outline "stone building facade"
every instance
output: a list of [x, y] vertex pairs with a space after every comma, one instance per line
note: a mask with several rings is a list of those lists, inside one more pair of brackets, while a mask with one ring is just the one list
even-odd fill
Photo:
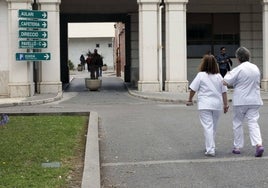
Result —
[[[70, 0], [35, 0], [40, 11], [45, 11], [49, 14], [47, 19], [48, 25], [47, 31], [49, 36], [47, 40], [49, 46], [40, 52], [51, 54], [51, 60], [42, 62], [16, 61], [15, 54], [27, 51], [18, 47], [18, 9], [32, 9], [33, 0], [0, 0], [0, 37], [1, 41], [0, 48], [2, 57], [0, 61], [0, 96], [17, 97], [32, 96], [36, 91], [40, 93], [61, 92], [61, 85], [68, 80], [68, 71], [66, 58], [67, 52], [66, 26], [68, 22], [102, 22], [106, 21], [121, 22], [125, 24], [125, 54], [124, 77], [126, 82], [132, 82], [140, 92], [187, 92], [189, 83], [196, 73], [196, 69], [203, 54], [209, 51], [216, 55], [219, 51], [219, 46], [226, 46], [232, 57], [237, 46], [244, 46], [251, 50], [252, 56], [251, 61], [260, 67], [262, 75], [262, 89], [268, 91], [268, 34], [268, 0], [136, 0], [120, 1], [120, 7], [117, 0], [103, 0], [99, 1], [83, 0], [76, 1]], [[93, 10], [87, 7], [94, 7]]]

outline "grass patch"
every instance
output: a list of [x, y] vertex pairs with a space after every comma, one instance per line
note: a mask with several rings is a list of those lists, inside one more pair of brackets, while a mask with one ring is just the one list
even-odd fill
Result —
[[[84, 152], [85, 137], [88, 120], [88, 116], [48, 115], [36, 116], [9, 116], [10, 119], [8, 123], [4, 128], [0, 128], [0, 188], [13, 187], [36, 187], [49, 188], [70, 187], [74, 175], [77, 167], [76, 165], [77, 159], [81, 162]], [[60, 162], [60, 168], [46, 168], [42, 167], [42, 163], [47, 163], [50, 162]]]

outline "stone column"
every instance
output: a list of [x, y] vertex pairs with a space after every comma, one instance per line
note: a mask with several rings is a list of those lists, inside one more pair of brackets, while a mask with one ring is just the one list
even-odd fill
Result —
[[0, 50], [1, 54], [0, 65], [0, 96], [3, 96], [7, 97], [8, 95], [9, 71], [9, 60], [8, 62], [9, 56], [8, 57], [9, 51], [9, 41], [8, 37], [9, 35], [9, 31], [8, 8], [8, 4], [6, 1], [2, 1], [0, 0], [0, 26], [1, 24], [0, 31], [1, 35], [0, 36]]
[[263, 78], [261, 82], [261, 86], [264, 91], [268, 91], [268, 0], [260, 0], [262, 1], [263, 9], [263, 43]]
[[40, 7], [39, 10], [43, 11], [47, 11], [48, 15], [47, 21], [48, 23], [48, 27], [47, 32], [48, 30], [48, 48], [46, 49], [42, 49], [42, 52], [47, 52], [51, 54], [51, 60], [47, 61], [43, 61], [41, 65], [41, 82], [39, 83], [40, 93], [57, 93], [62, 92], [62, 84], [60, 80], [60, 32], [59, 28], [60, 28], [59, 6], [61, 2], [61, 0], [36, 0]]
[[172, 92], [185, 92], [188, 90], [187, 71], [187, 54], [186, 31], [186, 5], [188, 2], [188, 0], [165, 0], [166, 14], [166, 72], [165, 91]]
[[159, 5], [162, 0], [137, 0], [139, 7], [139, 73], [138, 90], [145, 92], [145, 91], [152, 92], [160, 91], [158, 76], [158, 23], [158, 17]]
[[15, 54], [20, 52], [24, 53], [27, 51], [24, 49], [19, 49], [19, 42], [18, 30], [19, 32], [18, 23], [18, 9], [31, 9], [32, 0], [6, 0], [8, 4], [8, 20], [9, 26], [8, 31], [9, 29], [8, 36], [8, 46], [7, 44], [9, 54], [7, 59], [9, 67], [8, 66], [9, 72], [8, 95], [13, 98], [16, 97], [28, 97], [34, 94], [33, 71], [33, 66], [32, 62], [22, 61], [16, 61]]

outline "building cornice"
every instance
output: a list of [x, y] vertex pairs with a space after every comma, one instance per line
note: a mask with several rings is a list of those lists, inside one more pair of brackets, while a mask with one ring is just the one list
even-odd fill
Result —
[[32, 0], [6, 0], [6, 2], [11, 3], [32, 3]]
[[188, 3], [188, 0], [165, 0], [165, 3]]
[[137, 3], [140, 3], [138, 4], [143, 3], [150, 4], [153, 3], [151, 4], [161, 3], [161, 0], [137, 0]]

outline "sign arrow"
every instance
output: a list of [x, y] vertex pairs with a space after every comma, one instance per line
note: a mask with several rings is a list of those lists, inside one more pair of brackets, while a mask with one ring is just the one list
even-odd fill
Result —
[[42, 23], [43, 28], [47, 28], [47, 23], [45, 22]]
[[47, 42], [43, 42], [42, 45], [45, 49], [47, 46]]
[[47, 17], [47, 15], [45, 11], [42, 15], [42, 16], [45, 20]]
[[47, 33], [45, 32], [43, 32], [42, 36], [44, 37], [42, 38], [47, 38]]
[[51, 57], [50, 56], [49, 54], [45, 54], [44, 58], [47, 60]]

